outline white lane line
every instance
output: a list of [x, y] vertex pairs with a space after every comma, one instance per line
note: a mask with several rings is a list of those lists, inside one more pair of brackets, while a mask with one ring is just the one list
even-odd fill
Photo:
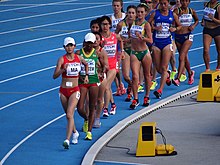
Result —
[[30, 57], [40, 55], [47, 53], [49, 53], [60, 50], [63, 50], [62, 46], [61, 48], [51, 49], [53, 50], [48, 50], [36, 53], [31, 54], [18, 57], [9, 59], [8, 60], [0, 61], [0, 64], [2, 64], [10, 62], [17, 60], [20, 60], [21, 59]]
[[[58, 48], [50, 50], [45, 51], [32, 54], [18, 57], [9, 59], [8, 60], [0, 61], [0, 64], [3, 64], [4, 63], [13, 61], [25, 58], [37, 55], [42, 54], [43, 54], [55, 51], [59, 50], [63, 50], [62, 46], [61, 48]], [[203, 34], [201, 33], [197, 33], [195, 34], [193, 35], [195, 36]], [[82, 43], [78, 44], [77, 45], [77, 46], [82, 45]]]
[[56, 121], [65, 116], [65, 114], [63, 114], [61, 115], [45, 124], [33, 132], [27, 136], [13, 147], [3, 158], [0, 163], [3, 164], [12, 153], [21, 145], [27, 140], [37, 133], [38, 132], [45, 128], [46, 127]]
[[[57, 22], [48, 24], [41, 25], [35, 26], [24, 28], [13, 30], [8, 31], [0, 32], [0, 35], [12, 33], [17, 32], [28, 30], [36, 30], [34, 29], [45, 27], [57, 25], [64, 24], [72, 22], [80, 21], [89, 19], [93, 19], [101, 16], [103, 15], [93, 15], [95, 16], [81, 18], [75, 19], [64, 21]], [[109, 13], [106, 15], [110, 15]], [[68, 31], [72, 31], [74, 30], [70, 30]]]
[[[51, 66], [46, 68], [45, 68], [35, 71], [29, 72], [25, 74], [20, 75], [13, 77], [3, 80], [0, 81], [0, 84], [6, 82], [19, 78], [33, 74], [47, 70], [52, 69], [56, 66]], [[196, 47], [198, 48], [190, 49], [189, 52], [190, 52], [202, 49], [204, 47]], [[199, 64], [201, 65], [196, 65], [200, 67], [204, 65], [205, 64]], [[217, 62], [215, 61], [217, 60], [210, 62], [210, 64], [213, 63]], [[212, 45], [209, 46], [211, 47], [216, 46], [214, 45], [216, 44], [212, 44]], [[196, 67], [191, 67], [192, 69]], [[177, 52], [176, 54], [178, 54]]]
[[0, 46], [0, 49], [3, 48], [9, 47], [22, 44], [33, 42], [47, 39], [58, 37], [67, 35], [72, 34], [78, 33], [81, 32], [89, 31], [91, 29], [83, 29], [85, 30], [80, 30], [72, 32], [59, 34], [45, 37], [38, 38], [30, 40], [23, 41], [15, 43], [4, 45]]
[[[110, 2], [90, 2], [92, 3], [88, 2], [75, 2], [73, 3], [67, 2], [63, 3], [57, 4], [51, 4], [47, 5], [49, 4], [45, 4], [41, 3], [43, 4], [37, 3], [39, 4], [30, 3], [22, 4], [24, 3], [18, 4], [20, 3], [14, 4], [8, 4], [0, 5], [6, 7], [6, 6], [9, 7], [17, 7], [21, 6], [25, 7], [29, 8], [27, 7], [31, 8], [37, 6], [37, 7], [44, 6], [44, 5], [47, 6], [63, 6], [78, 5], [87, 5], [85, 4], [90, 5], [95, 5], [106, 4]], [[14, 9], [17, 10], [17, 8]], [[10, 10], [9, 8], [8, 10]], [[1, 3], [1, 0], [0, 1]]]
[[60, 86], [56, 87], [55, 87], [44, 91], [30, 96], [26, 97], [11, 103], [6, 105], [2, 107], [0, 107], [0, 111], [4, 109], [14, 105], [21, 102], [32, 98], [46, 93], [50, 92], [59, 88]]
[[[39, 55], [43, 55], [43, 54], [57, 51], [62, 50], [63, 52], [64, 48], [62, 47], [54, 49], [51, 50], [48, 50], [36, 53], [26, 55], [14, 58], [8, 59], [9, 60], [0, 61], [0, 64], [2, 64], [18, 60], [25, 58], [31, 57]], [[78, 43], [80, 44], [77, 44], [77, 47], [82, 45], [82, 43]]]
[[70, 12], [78, 11], [78, 10], [80, 11], [90, 9], [99, 8], [107, 6], [109, 6], [112, 4], [110, 3], [106, 5], [100, 5], [85, 7], [81, 8], [77, 8], [66, 10], [59, 11], [55, 12], [48, 13], [35, 15], [25, 17], [15, 18], [3, 20], [0, 21], [0, 23], [3, 23], [15, 21], [27, 19], [39, 17], [42, 17], [52, 15], [65, 13]]
[[[52, 88], [48, 90], [41, 92], [31, 96], [27, 97], [24, 98], [11, 103], [6, 105], [2, 107], [0, 107], [0, 110], [2, 110], [6, 108], [21, 102], [31, 98], [34, 97], [35, 97], [42, 94], [49, 92], [58, 88], [60, 87], [58, 86], [59, 87]], [[190, 67], [193, 69], [194, 68], [198, 68], [202, 66], [204, 66], [204, 64], [199, 64], [195, 66]], [[211, 63], [215, 63], [218, 61], [216, 60], [212, 61], [211, 60], [210, 65]], [[157, 77], [158, 80], [160, 77]]]
[[78, 0], [66, 0], [68, 1], [63, 1], [51, 3], [43, 4], [14, 4], [0, 5], [3, 6], [28, 6], [26, 7], [15, 8], [11, 9], [1, 10], [0, 13], [5, 12], [13, 11], [18, 10], [31, 8], [38, 7], [46, 6], [60, 4], [68, 2], [75, 2]]
[[96, 162], [101, 163], [109, 163], [114, 164], [118, 165], [116, 164], [120, 165], [118, 164], [123, 165], [151, 165], [149, 164], [144, 164], [140, 163], [142, 164], [138, 163], [139, 164], [135, 163], [126, 162], [118, 161], [109, 161], [99, 160], [95, 160], [94, 163], [95, 165]]
[[23, 74], [10, 78], [3, 80], [0, 81], [0, 84], [13, 80], [19, 78], [23, 77], [37, 73], [48, 70], [54, 68], [55, 68], [55, 66], [52, 66], [45, 68], [30, 72]]
[[[94, 9], [95, 11], [95, 8], [101, 8], [106, 6], [110, 6], [113, 4], [111, 2], [101, 5], [94, 5], [87, 7], [80, 8], [76, 8], [72, 9], [59, 11], [55, 12], [48, 13], [35, 15], [31, 16], [16, 18], [9, 19], [3, 20], [0, 21], [0, 23], [4, 23], [13, 21], [17, 21], [20, 20], [33, 18], [38, 17], [47, 16], [57, 14], [65, 13], [69, 12], [78, 11], [78, 10], [80, 11], [90, 9]], [[123, 2], [126, 3], [130, 3], [135, 1], [129, 1], [127, 2]]]
[[[11, 154], [22, 144], [32, 136], [38, 132], [42, 129], [49, 125], [50, 124], [63, 117], [64, 116], [66, 115], [64, 114], [47, 123], [29, 135], [21, 141], [10, 150], [3, 158], [0, 163], [2, 165]], [[42, 92], [28, 97], [24, 98], [12, 103], [0, 108], [0, 110], [2, 110], [8, 107], [16, 104], [29, 99], [37, 96], [51, 91], [59, 88], [59, 86], [54, 88], [53, 88]], [[196, 67], [195, 65], [194, 68]]]

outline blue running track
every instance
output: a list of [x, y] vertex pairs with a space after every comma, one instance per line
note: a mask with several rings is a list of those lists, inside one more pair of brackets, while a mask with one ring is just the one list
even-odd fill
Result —
[[[103, 15], [109, 15], [112, 13], [111, 0], [97, 0], [93, 1], [87, 0], [65, 0], [61, 1], [53, 0], [21, 0], [17, 1], [13, 0], [1, 0], [0, 5], [0, 95], [0, 164], [11, 165], [15, 164], [24, 165], [49, 165], [72, 164], [77, 165], [81, 163], [83, 157], [91, 145], [108, 130], [119, 121], [139, 110], [144, 107], [140, 106], [134, 111], [128, 109], [130, 103], [123, 102], [126, 96], [114, 97], [117, 107], [117, 114], [106, 119], [101, 118], [102, 128], [93, 130], [93, 141], [84, 141], [85, 134], [81, 130], [83, 124], [83, 120], [76, 111], [75, 116], [76, 126], [80, 134], [78, 145], [71, 145], [69, 150], [63, 150], [62, 143], [65, 137], [66, 125], [66, 121], [64, 113], [59, 100], [58, 90], [61, 79], [53, 80], [52, 75], [58, 58], [65, 53], [62, 47], [63, 39], [68, 36], [75, 38], [77, 45], [77, 49], [81, 48], [82, 42], [85, 35], [89, 30], [89, 23], [93, 19]], [[199, 24], [194, 31], [194, 42], [189, 54], [192, 68], [196, 71], [195, 78], [195, 83], [191, 86], [185, 82], [179, 87], [172, 86], [166, 87], [162, 97], [164, 98], [178, 92], [198, 85], [200, 73], [205, 70], [202, 54], [203, 50], [202, 43], [202, 28]], [[195, 9], [201, 21], [202, 14], [203, 2], [191, 0], [191, 7]], [[214, 69], [216, 65], [216, 53], [215, 44], [211, 45], [211, 59], [212, 63], [211, 68]], [[130, 4], [138, 5], [138, 0], [134, 1], [124, 0], [124, 10]], [[158, 101], [151, 92], [151, 106]], [[139, 98], [142, 104], [144, 94], [140, 94]], [[111, 87], [115, 92], [115, 84]]]

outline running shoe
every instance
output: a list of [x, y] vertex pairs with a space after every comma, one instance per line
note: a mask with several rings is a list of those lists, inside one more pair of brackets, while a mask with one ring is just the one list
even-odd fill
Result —
[[211, 71], [210, 70], [210, 69], [206, 69], [205, 72]]
[[149, 97], [146, 97], [145, 95], [144, 100], [143, 106], [147, 106], [145, 107], [149, 106], [150, 102], [150, 101]]
[[177, 74], [177, 70], [173, 71], [171, 71], [170, 79], [173, 80], [175, 79], [175, 75]]
[[168, 75], [166, 81], [166, 83], [169, 87], [171, 85], [170, 74], [172, 73], [169, 71], [167, 71]]
[[181, 74], [180, 79], [179, 78], [180, 82], [182, 82], [186, 81], [187, 77], [185, 74]]
[[116, 111], [116, 105], [114, 104], [111, 105], [110, 115], [115, 115]]
[[132, 99], [132, 95], [130, 94], [128, 94], [126, 99], [125, 100], [126, 102], [130, 102]]
[[77, 130], [75, 131], [77, 132], [73, 133], [72, 142], [73, 144], [77, 144], [78, 142], [78, 140], [79, 134]]
[[69, 149], [69, 145], [70, 143], [68, 139], [66, 139], [63, 143], [64, 150], [65, 149]]
[[135, 108], [139, 105], [139, 101], [134, 99], [131, 104], [130, 107], [130, 109], [134, 109], [132, 110], [137, 109]]
[[123, 83], [121, 83], [120, 86], [121, 95], [124, 95], [126, 92], [126, 90]]
[[152, 81], [152, 83], [150, 89], [151, 90], [155, 90], [156, 86], [157, 88], [158, 83], [156, 81]]
[[86, 135], [85, 140], [92, 140], [92, 133], [91, 132], [87, 132]]
[[100, 118], [95, 118], [94, 125], [93, 123], [93, 128], [100, 128], [101, 126]]
[[138, 88], [138, 93], [143, 92], [144, 92], [144, 88], [143, 85], [139, 85]]
[[120, 87], [118, 87], [116, 92], [115, 95], [117, 96], [121, 96], [121, 91]]
[[191, 70], [191, 76], [189, 77], [188, 84], [191, 85], [194, 83], [194, 79], [195, 71]]
[[156, 98], [160, 99], [162, 95], [162, 91], [161, 93], [158, 89], [156, 92], [155, 90], [153, 94], [157, 97]]
[[216, 71], [220, 71], [220, 68], [216, 68]]
[[108, 108], [104, 108], [103, 111], [103, 117], [108, 117], [109, 116], [108, 112]]
[[172, 82], [175, 86], [179, 86], [180, 85], [180, 81], [177, 77], [174, 81], [173, 79]]
[[88, 132], [88, 121], [84, 121], [83, 128], [83, 132]]
[[130, 94], [132, 89], [132, 86], [129, 85], [127, 89], [127, 94]]

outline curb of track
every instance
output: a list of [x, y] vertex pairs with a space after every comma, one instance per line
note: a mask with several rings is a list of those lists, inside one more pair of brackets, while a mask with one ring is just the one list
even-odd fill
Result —
[[198, 92], [198, 86], [196, 86], [191, 88], [180, 92], [168, 97], [161, 100], [153, 104], [148, 107], [142, 109], [131, 115], [119, 122], [108, 131], [93, 144], [87, 152], [84, 157], [82, 161], [81, 165], [93, 165], [95, 159], [100, 150], [102, 149], [104, 145], [108, 143], [110, 140], [116, 136], [122, 131], [130, 125], [134, 123], [143, 118], [154, 111], [155, 111], [170, 103], [174, 102], [182, 98], [187, 96]]

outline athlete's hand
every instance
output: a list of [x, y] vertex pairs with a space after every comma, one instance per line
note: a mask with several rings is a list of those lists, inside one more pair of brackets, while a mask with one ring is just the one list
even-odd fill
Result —
[[208, 14], [208, 16], [212, 21], [214, 17], [213, 14], [209, 13], [211, 14]]
[[67, 70], [68, 64], [67, 62], [63, 67], [64, 70]]
[[154, 27], [154, 30], [158, 31], [162, 31], [162, 25], [156, 27]]
[[178, 29], [175, 27], [170, 27], [169, 30], [170, 32], [174, 32]]
[[193, 26], [189, 26], [188, 29], [189, 31], [193, 31], [194, 29], [194, 27]]

